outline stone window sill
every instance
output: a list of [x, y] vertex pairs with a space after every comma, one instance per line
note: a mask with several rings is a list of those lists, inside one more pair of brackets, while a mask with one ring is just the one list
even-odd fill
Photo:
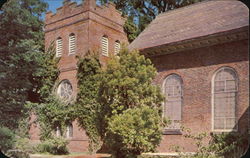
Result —
[[164, 129], [163, 131], [163, 135], [182, 135], [182, 133], [180, 129]]

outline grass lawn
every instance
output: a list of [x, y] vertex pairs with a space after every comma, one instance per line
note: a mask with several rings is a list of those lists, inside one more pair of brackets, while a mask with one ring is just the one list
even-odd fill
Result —
[[42, 153], [32, 154], [31, 153], [30, 158], [107, 158], [111, 156], [108, 154], [94, 154], [92, 155], [88, 152], [74, 152], [76, 153], [71, 153], [67, 155], [53, 155], [46, 153]]

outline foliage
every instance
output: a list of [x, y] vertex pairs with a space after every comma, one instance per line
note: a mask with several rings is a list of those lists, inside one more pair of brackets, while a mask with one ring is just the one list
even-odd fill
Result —
[[99, 76], [102, 74], [101, 65], [98, 58], [98, 54], [89, 52], [84, 56], [84, 58], [79, 57], [78, 64], [78, 71], [77, 75], [78, 83], [78, 87], [77, 102], [74, 108], [75, 110], [76, 117], [80, 126], [87, 131], [86, 132], [86, 133], [90, 139], [89, 140], [89, 150], [93, 152], [94, 151], [99, 148], [101, 144], [98, 129], [99, 129], [101, 125], [99, 120], [101, 119], [100, 112], [100, 105], [97, 101], [98, 93], [100, 84], [100, 80]]
[[46, 11], [47, 4], [39, 0], [11, 0], [4, 4], [0, 12], [0, 34], [5, 36], [0, 36], [0, 80], [1, 78], [0, 87], [0, 100], [1, 104], [0, 109], [0, 124], [13, 129], [17, 128], [19, 120], [23, 115], [26, 111], [24, 105], [27, 100], [31, 99], [30, 94], [33, 93], [33, 73], [37, 71], [40, 66], [39, 60], [39, 55], [43, 50], [43, 29], [42, 31], [43, 24], [41, 17], [42, 13]]
[[191, 133], [190, 129], [184, 128], [181, 129], [185, 132], [184, 137], [192, 139], [195, 143], [196, 145], [198, 150], [197, 151], [194, 155], [190, 156], [191, 155], [184, 155], [179, 151], [181, 158], [223, 158], [225, 157], [230, 158], [241, 157], [246, 151], [248, 147], [249, 141], [249, 137], [248, 133], [237, 133], [233, 132], [227, 133], [213, 134], [213, 132], [210, 136], [210, 140], [208, 144], [204, 144], [204, 139], [208, 138], [206, 133], [191, 134]]
[[30, 158], [29, 154], [27, 152], [20, 150], [8, 150], [6, 154], [8, 157], [15, 158]]
[[132, 42], [138, 35], [138, 29], [134, 22], [133, 23], [133, 19], [132, 17], [128, 17], [126, 21], [125, 22], [124, 26], [124, 30], [127, 35], [129, 43], [130, 42]]
[[247, 151], [249, 142], [249, 135], [246, 133], [233, 133], [233, 132], [231, 133], [213, 134], [211, 135], [212, 139], [210, 143], [210, 145], [208, 151], [213, 152], [215, 152], [215, 154], [221, 157], [233, 158], [237, 157], [241, 157]]
[[44, 141], [40, 144], [38, 144], [37, 149], [38, 152], [45, 153], [49, 153], [55, 155], [62, 155], [67, 154], [69, 153], [67, 147], [68, 141], [66, 140], [62, 137], [53, 137], [55, 138], [48, 139]]
[[17, 150], [19, 150], [26, 153], [34, 153], [34, 150], [35, 146], [30, 143], [30, 139], [26, 137], [19, 137], [19, 136], [14, 140], [16, 140], [14, 145], [14, 149]]
[[14, 146], [15, 140], [15, 136], [13, 132], [8, 128], [0, 126], [0, 151], [5, 152], [9, 149], [10, 149]]
[[74, 115], [73, 111], [73, 106], [70, 104], [65, 104], [67, 103], [61, 101], [57, 96], [51, 95], [50, 97], [46, 98], [46, 102], [38, 104], [39, 103], [30, 103], [27, 105], [31, 107], [35, 110], [33, 110], [37, 117], [37, 121], [39, 124], [41, 130], [40, 137], [41, 140], [45, 140], [53, 137], [53, 130], [54, 132], [57, 127], [63, 131], [65, 131], [62, 129], [65, 129], [67, 124], [73, 121]]
[[159, 144], [161, 140], [161, 118], [157, 110], [153, 108], [147, 106], [143, 106], [137, 108], [129, 109], [123, 112], [122, 114], [113, 116], [108, 124], [107, 137], [106, 141], [111, 152], [114, 157], [121, 158], [133, 158], [140, 154], [144, 152], [153, 152]]
[[[156, 70], [148, 59], [140, 55], [138, 51], [130, 52], [126, 49], [124, 49], [120, 52], [119, 57], [114, 57], [108, 61], [108, 64], [102, 68], [98, 57], [95, 53], [89, 53], [83, 58], [79, 58], [78, 67], [78, 75], [77, 73], [79, 90], [75, 107], [75, 116], [78, 121], [80, 126], [86, 130], [86, 132], [90, 139], [90, 148], [93, 151], [97, 151], [102, 144], [102, 142], [106, 142], [107, 137], [108, 124], [114, 116], [121, 114], [128, 109], [133, 108], [146, 106], [154, 108], [160, 107], [163, 100], [163, 97], [160, 90], [157, 86], [151, 84], [156, 72]], [[161, 111], [157, 110], [158, 114], [160, 115]]]
[[146, 59], [143, 55], [140, 55], [138, 51], [134, 51], [130, 52], [126, 49], [122, 49], [120, 53], [119, 58], [115, 57], [109, 61], [105, 70], [101, 78], [100, 90], [98, 100], [101, 105], [101, 112], [103, 116], [102, 123], [103, 127], [101, 132], [101, 136], [104, 136], [106, 131], [107, 123], [112, 116], [121, 113], [126, 110], [130, 108], [145, 106], [154, 107], [160, 107], [163, 100], [163, 95], [162, 95], [159, 87], [151, 84], [156, 74], [156, 70], [151, 63], [150, 59]]
[[202, 1], [204, 0], [99, 0], [102, 4], [106, 3], [110, 1], [114, 2], [116, 5], [116, 9], [120, 10], [123, 14], [133, 19], [132, 21], [138, 28], [136, 35], [132, 32], [127, 32], [128, 38], [130, 41], [134, 39], [129, 37], [132, 37], [130, 36], [138, 35], [142, 32], [151, 21], [158, 15], [167, 11], [185, 6], [198, 2]]

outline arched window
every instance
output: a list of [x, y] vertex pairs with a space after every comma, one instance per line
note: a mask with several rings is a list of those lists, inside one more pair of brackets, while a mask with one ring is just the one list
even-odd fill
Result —
[[108, 37], [107, 36], [103, 36], [101, 40], [102, 50], [102, 55], [107, 56], [108, 56], [108, 45], [109, 41], [108, 43]]
[[237, 76], [235, 72], [232, 68], [227, 67], [223, 67], [216, 72], [213, 77], [212, 86], [212, 116], [213, 121], [212, 125], [213, 131], [230, 131], [235, 130], [237, 129], [236, 124], [236, 107], [237, 87]]
[[68, 138], [72, 138], [73, 136], [73, 126], [71, 122], [69, 125], [68, 123], [66, 134], [67, 139]]
[[76, 48], [76, 40], [75, 33], [74, 35], [73, 33], [69, 35], [69, 55], [74, 54], [75, 54]]
[[56, 57], [61, 57], [62, 55], [62, 50], [63, 46], [62, 39], [60, 36], [58, 39], [57, 37], [56, 44]]
[[65, 101], [70, 101], [72, 98], [73, 90], [72, 86], [68, 80], [63, 80], [59, 85], [57, 91], [58, 96], [64, 100]]
[[173, 75], [170, 75], [165, 79], [164, 86], [165, 101], [164, 104], [163, 113], [164, 117], [165, 117], [171, 120], [171, 124], [166, 128], [169, 129], [180, 129], [180, 123], [182, 116], [182, 96], [183, 92], [182, 87], [182, 81], [181, 77], [175, 74], [171, 74]]
[[119, 53], [120, 49], [121, 46], [119, 41], [118, 40], [115, 42], [114, 53], [116, 55]]
[[61, 130], [59, 126], [57, 126], [55, 130], [56, 137], [60, 137], [61, 135]]

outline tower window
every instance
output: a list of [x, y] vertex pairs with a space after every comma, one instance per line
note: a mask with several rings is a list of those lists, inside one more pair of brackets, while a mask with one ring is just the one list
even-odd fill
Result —
[[119, 53], [120, 49], [121, 46], [119, 41], [116, 41], [115, 43], [114, 54], [117, 55]]
[[76, 40], [75, 33], [74, 35], [73, 33], [69, 35], [69, 52], [70, 56], [71, 54], [75, 54], [76, 48]]
[[102, 55], [107, 56], [108, 56], [108, 40], [107, 36], [103, 36], [101, 40], [102, 50]]
[[64, 100], [65, 101], [70, 101], [72, 98], [73, 90], [72, 86], [68, 80], [63, 80], [59, 85], [57, 91], [58, 96]]
[[63, 46], [62, 39], [60, 36], [56, 41], [56, 57], [61, 57], [62, 55], [62, 48]]

